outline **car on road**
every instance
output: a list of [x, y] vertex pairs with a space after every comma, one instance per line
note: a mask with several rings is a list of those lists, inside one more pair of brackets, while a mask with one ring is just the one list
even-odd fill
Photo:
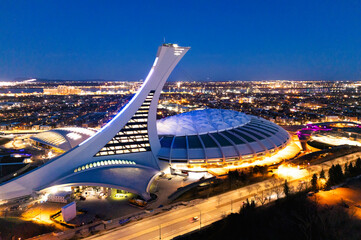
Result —
[[197, 216], [193, 216], [195, 217], [190, 218], [190, 222], [193, 223], [199, 221], [199, 217]]
[[309, 192], [308, 191], [307, 196], [314, 196], [315, 193], [313, 192]]

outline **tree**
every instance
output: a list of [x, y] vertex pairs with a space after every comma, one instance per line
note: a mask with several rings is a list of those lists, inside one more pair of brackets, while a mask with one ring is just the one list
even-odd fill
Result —
[[262, 175], [264, 177], [268, 172], [268, 166], [260, 166], [259, 171]]
[[269, 200], [267, 193], [265, 191], [261, 191], [260, 193], [255, 194], [254, 198], [263, 205], [265, 204], [267, 200]]
[[242, 170], [239, 177], [242, 182], [245, 182], [246, 180], [246, 174], [242, 171], [244, 170]]
[[352, 163], [350, 161], [348, 168], [349, 173], [349, 177], [352, 177], [356, 175], [355, 170], [356, 170]]
[[311, 181], [312, 189], [314, 191], [316, 191], [318, 188], [318, 179], [316, 174], [313, 174]]
[[252, 173], [255, 175], [259, 173], [260, 171], [260, 166], [256, 165], [252, 168]]
[[256, 206], [255, 203], [255, 202], [253, 199], [250, 203], [247, 197], [247, 199], [245, 203], [244, 201], [243, 204], [241, 208], [240, 209], [240, 215], [247, 215], [251, 213], [253, 213], [254, 210]]
[[327, 182], [327, 186], [330, 187], [340, 183], [344, 180], [344, 177], [341, 166], [338, 164], [336, 165], [332, 165], [330, 169], [329, 170], [329, 178]]
[[335, 185], [335, 167], [336, 166], [332, 165], [328, 172], [329, 177], [327, 182], [327, 186], [330, 187], [334, 185]]
[[326, 179], [325, 175], [325, 171], [322, 169], [320, 173], [320, 178]]
[[342, 167], [338, 164], [336, 165], [335, 166], [335, 180], [336, 184], [341, 183], [344, 179], [344, 175], [342, 169]]
[[345, 177], [349, 177], [350, 174], [348, 173], [350, 173], [348, 168], [348, 164], [346, 163], [345, 162], [344, 169], [344, 175]]
[[232, 188], [235, 184], [239, 178], [239, 172], [236, 170], [232, 170], [234, 171], [230, 170], [228, 174], [229, 188], [232, 189]]
[[273, 192], [276, 194], [277, 199], [279, 199], [283, 191], [282, 188], [282, 184], [281, 180], [276, 179], [272, 179], [271, 183]]
[[357, 175], [361, 173], [361, 160], [359, 157], [356, 161], [355, 167], [355, 171]]
[[285, 180], [284, 184], [283, 191], [286, 197], [290, 196], [289, 195], [289, 188], [287, 180]]
[[299, 192], [303, 191], [303, 189], [307, 188], [305, 186], [305, 182], [302, 181], [298, 183], [300, 184], [297, 185], [297, 192]]

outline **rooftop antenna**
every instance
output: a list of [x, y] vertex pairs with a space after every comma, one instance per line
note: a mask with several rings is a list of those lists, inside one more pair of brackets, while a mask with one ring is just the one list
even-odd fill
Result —
[[165, 43], [165, 35], [163, 38], [163, 43]]

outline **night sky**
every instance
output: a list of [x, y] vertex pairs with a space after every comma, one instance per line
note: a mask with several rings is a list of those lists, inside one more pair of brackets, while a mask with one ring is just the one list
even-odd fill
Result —
[[138, 80], [144, 78], [152, 65], [158, 46], [163, 43], [163, 37], [168, 42], [192, 47], [171, 76], [171, 80], [200, 81], [215, 80], [269, 80], [273, 79], [308, 80], [348, 80], [361, 79], [361, 0], [305, 0], [299, 1], [287, 0], [211, 1], [192, 0], [164, 1], [110, 1], [74, 0], [70, 1], [36, 0], [0, 0], [0, 80], [11, 80], [17, 77], [78, 80], [89, 79], [126, 80]]

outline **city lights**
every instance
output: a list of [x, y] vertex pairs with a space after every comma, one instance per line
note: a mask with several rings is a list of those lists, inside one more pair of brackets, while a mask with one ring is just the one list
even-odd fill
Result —
[[308, 171], [305, 169], [301, 169], [298, 167], [293, 166], [284, 164], [282, 165], [280, 165], [276, 171], [275, 171], [278, 176], [288, 180], [292, 180], [299, 179], [306, 177], [309, 175]]

